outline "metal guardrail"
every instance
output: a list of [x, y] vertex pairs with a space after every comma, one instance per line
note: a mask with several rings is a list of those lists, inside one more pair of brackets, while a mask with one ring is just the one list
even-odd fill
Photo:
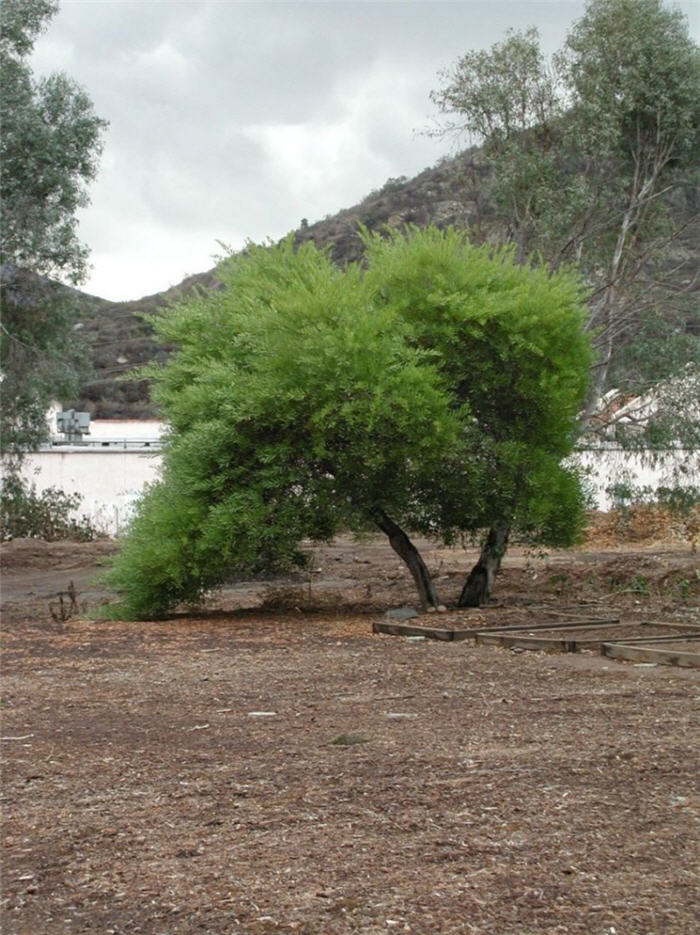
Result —
[[99, 452], [112, 451], [134, 450], [149, 451], [160, 451], [163, 443], [159, 437], [137, 438], [105, 438], [85, 437], [80, 442], [61, 440], [54, 440], [41, 446], [38, 451], [45, 452], [53, 451], [62, 453], [70, 452], [101, 451]]

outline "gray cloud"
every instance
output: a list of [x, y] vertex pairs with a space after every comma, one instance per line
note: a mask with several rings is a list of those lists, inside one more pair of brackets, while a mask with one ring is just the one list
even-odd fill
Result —
[[280, 237], [303, 217], [313, 220], [356, 202], [391, 176], [411, 175], [434, 162], [450, 145], [413, 133], [431, 120], [430, 90], [438, 85], [437, 73], [467, 50], [498, 42], [506, 28], [538, 24], [546, 51], [559, 47], [571, 22], [581, 15], [584, 3], [565, 0], [546, 2], [425, 2], [406, 0], [395, 2], [277, 2], [110, 0], [103, 2], [62, 1], [60, 12], [36, 47], [36, 71], [65, 70], [88, 90], [100, 115], [111, 121], [100, 176], [92, 189], [92, 206], [81, 216], [81, 234], [93, 251], [94, 276], [86, 288], [108, 298], [131, 298], [159, 290], [211, 265], [218, 238], [239, 248], [247, 238]]

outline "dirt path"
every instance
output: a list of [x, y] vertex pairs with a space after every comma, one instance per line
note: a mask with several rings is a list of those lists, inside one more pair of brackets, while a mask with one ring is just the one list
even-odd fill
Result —
[[[76, 618], [58, 626], [46, 612], [51, 586], [93, 571], [108, 549], [36, 547], [34, 559], [20, 559], [23, 546], [8, 550], [4, 613], [3, 746], [4, 846], [3, 931], [10, 935], [76, 935], [89, 932], [154, 935], [297, 933], [303, 935], [477, 933], [481, 935], [690, 935], [697, 932], [697, 704], [698, 671], [606, 661], [595, 655], [549, 656], [460, 643], [418, 642], [370, 633], [386, 605], [411, 600], [412, 592], [390, 557], [343, 542], [318, 556], [311, 577], [225, 590], [218, 606], [258, 602], [254, 610], [152, 623], [105, 623]], [[538, 614], [580, 607], [613, 609], [627, 619], [698, 620], [698, 600], [691, 557], [674, 551], [662, 554], [621, 552], [534, 561], [516, 554], [499, 585], [499, 604], [476, 613], [493, 621], [532, 621]], [[430, 555], [446, 595], [459, 587], [458, 556]], [[334, 599], [341, 609], [310, 613], [301, 602], [325, 606]], [[451, 612], [440, 619], [464, 619], [469, 612]]]

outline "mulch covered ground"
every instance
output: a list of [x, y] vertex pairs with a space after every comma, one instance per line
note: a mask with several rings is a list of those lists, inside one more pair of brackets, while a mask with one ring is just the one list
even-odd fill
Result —
[[[221, 613], [150, 623], [106, 623], [80, 616], [56, 623], [47, 609], [55, 591], [74, 579], [95, 613], [100, 587], [89, 588], [90, 546], [15, 544], [6, 550], [2, 753], [4, 764], [3, 931], [10, 935], [101, 933], [248, 935], [255, 933], [432, 933], [630, 935], [689, 935], [698, 931], [698, 671], [618, 662], [590, 653], [557, 655], [371, 634], [387, 606], [410, 602], [412, 593], [395, 561], [379, 544], [344, 544], [317, 555], [306, 578], [228, 588], [215, 601]], [[568, 614], [620, 615], [626, 621], [700, 622], [695, 557], [676, 546], [653, 552], [578, 553], [537, 558], [514, 553], [499, 583], [497, 606], [438, 615], [441, 625], [541, 622]], [[464, 557], [437, 551], [429, 558], [448, 602], [458, 590]]]

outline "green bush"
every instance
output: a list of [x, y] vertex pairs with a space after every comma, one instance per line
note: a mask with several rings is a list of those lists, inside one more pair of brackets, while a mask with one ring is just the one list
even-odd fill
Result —
[[11, 471], [3, 478], [0, 490], [0, 541], [6, 541], [18, 538], [36, 538], [51, 541], [66, 539], [81, 541], [92, 541], [100, 535], [87, 517], [76, 518], [70, 514], [79, 507], [82, 500], [80, 494], [68, 494], [58, 488], [50, 487], [41, 492], [37, 492], [36, 485], [22, 478], [18, 473]]

